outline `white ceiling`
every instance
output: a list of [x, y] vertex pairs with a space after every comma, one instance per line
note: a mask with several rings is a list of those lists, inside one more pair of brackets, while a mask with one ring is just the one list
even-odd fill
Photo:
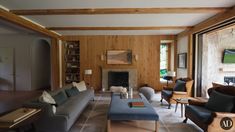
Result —
[[12, 34], [10, 35], [15, 34], [35, 34], [35, 32], [31, 30], [29, 30], [27, 29], [16, 25], [3, 20], [0, 20], [0, 34], [3, 35], [7, 35]]
[[[157, 26], [155, 27], [164, 26], [193, 26], [215, 15], [215, 13], [198, 13], [176, 14], [115, 14], [93, 15], [44, 15], [24, 16], [46, 27], [86, 27], [123, 27], [138, 26], [142, 27], [147, 26]], [[1, 5], [11, 10], [16, 9], [69, 9], [76, 8], [74, 9], [85, 8], [140, 8], [175, 7], [231, 7], [235, 5], [235, 0], [0, 0], [0, 5]], [[149, 35], [172, 34], [178, 34], [184, 30], [140, 30], [117, 31], [119, 30], [111, 31], [106, 30], [104, 31], [55, 31], [64, 35], [142, 35]]]

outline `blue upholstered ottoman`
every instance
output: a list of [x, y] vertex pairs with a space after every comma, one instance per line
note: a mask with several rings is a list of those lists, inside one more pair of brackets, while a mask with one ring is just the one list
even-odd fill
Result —
[[[140, 98], [131, 99], [121, 99], [120, 97], [120, 93], [114, 93], [113, 92], [111, 101], [110, 106], [108, 113], [108, 121], [107, 128], [109, 132], [110, 130], [110, 124], [111, 120], [120, 120], [118, 121], [125, 120], [150, 120], [155, 121], [155, 128], [156, 132], [157, 132], [158, 128], [158, 123], [159, 117], [158, 115], [151, 105], [147, 100], [143, 94], [139, 93]], [[130, 102], [140, 102], [138, 101], [144, 102], [145, 107], [143, 108], [131, 108], [129, 105]]]

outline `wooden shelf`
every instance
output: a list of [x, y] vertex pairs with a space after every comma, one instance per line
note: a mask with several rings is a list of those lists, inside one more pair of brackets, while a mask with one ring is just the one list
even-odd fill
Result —
[[72, 82], [76, 82], [80, 81], [80, 45], [79, 41], [66, 41], [65, 44], [64, 62], [65, 63], [64, 68], [64, 76], [65, 74], [64, 80], [65, 84], [71, 83]]

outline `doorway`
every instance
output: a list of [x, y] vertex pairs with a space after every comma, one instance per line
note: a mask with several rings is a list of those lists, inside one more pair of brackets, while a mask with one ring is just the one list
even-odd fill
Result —
[[38, 39], [31, 47], [31, 51], [32, 59], [31, 63], [32, 67], [32, 90], [36, 90], [40, 89], [43, 90], [50, 89], [51, 87], [51, 50], [50, 45], [47, 40], [42, 39]]

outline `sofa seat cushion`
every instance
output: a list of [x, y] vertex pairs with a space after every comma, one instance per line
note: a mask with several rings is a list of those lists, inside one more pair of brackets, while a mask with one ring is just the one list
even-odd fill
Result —
[[195, 117], [199, 119], [198, 120], [202, 121], [203, 123], [208, 124], [212, 121], [212, 111], [209, 110], [204, 107], [192, 105], [187, 105], [185, 110], [187, 114], [188, 113], [189, 113]]
[[162, 93], [162, 96], [169, 98], [171, 98], [173, 94], [173, 91], [167, 90], [162, 90], [161, 95]]
[[94, 95], [93, 92], [94, 91], [88, 90], [80, 92], [78, 94], [74, 96], [69, 98], [68, 101], [67, 101], [62, 105], [58, 107], [57, 108], [56, 114], [59, 115], [64, 115], [68, 117], [69, 119], [72, 118], [76, 118], [82, 111], [86, 106], [87, 104]]
[[69, 118], [74, 117], [72, 116], [76, 116], [76, 112], [74, 111], [76, 111], [76, 107], [77, 107], [76, 103], [70, 100], [67, 101], [67, 102], [62, 105], [58, 107], [57, 108], [56, 115], [63, 115], [68, 117]]

